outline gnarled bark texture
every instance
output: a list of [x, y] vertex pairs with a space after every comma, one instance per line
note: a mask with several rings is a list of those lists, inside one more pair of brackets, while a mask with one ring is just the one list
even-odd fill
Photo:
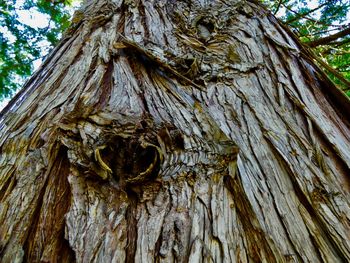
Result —
[[266, 11], [255, 2], [232, 0], [207, 1], [203, 0], [88, 0], [74, 18], [72, 27], [41, 68], [29, 81], [21, 92], [4, 111], [0, 121], [0, 252], [1, 262], [340, 262], [350, 262], [349, 200], [350, 150], [349, 103], [324, 76], [308, 57], [307, 51]]

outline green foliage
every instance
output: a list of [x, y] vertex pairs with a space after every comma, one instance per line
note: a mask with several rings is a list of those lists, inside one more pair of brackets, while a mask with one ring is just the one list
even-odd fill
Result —
[[[350, 0], [315, 0], [311, 1], [301, 0], [263, 0], [261, 1], [287, 25], [292, 28], [294, 32], [306, 45], [310, 45], [313, 49], [314, 53], [331, 66], [343, 76], [345, 80], [350, 81], [350, 32], [346, 32], [350, 25]], [[328, 71], [330, 77], [336, 85], [342, 89], [350, 96], [350, 90], [349, 83], [346, 83], [337, 77], [332, 72]], [[340, 32], [344, 32], [338, 36], [339, 37], [333, 36]], [[335, 38], [328, 38], [332, 36]]]
[[[43, 53], [45, 53], [56, 44], [62, 33], [69, 25], [70, 15], [67, 8], [72, 5], [72, 0], [51, 1], [43, 0], [0, 0], [0, 22], [1, 26], [0, 35], [0, 98], [11, 96], [18, 87], [22, 84], [24, 79], [32, 74], [34, 61], [41, 58]], [[39, 13], [47, 17], [48, 22], [46, 27], [42, 28], [37, 28], [27, 24], [20, 15], [22, 11], [28, 14], [35, 13]]]

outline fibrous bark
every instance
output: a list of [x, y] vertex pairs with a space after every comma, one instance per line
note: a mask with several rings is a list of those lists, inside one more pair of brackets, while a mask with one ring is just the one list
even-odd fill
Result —
[[218, 1], [191, 0], [175, 1], [88, 0], [75, 16], [71, 28], [40, 69], [28, 82], [22, 91], [4, 111], [0, 121], [0, 262], [236, 262], [346, 262], [350, 260], [349, 228], [349, 182], [350, 148], [349, 103], [325, 77], [307, 56], [307, 51], [268, 12], [255, 2], [234, 0]]

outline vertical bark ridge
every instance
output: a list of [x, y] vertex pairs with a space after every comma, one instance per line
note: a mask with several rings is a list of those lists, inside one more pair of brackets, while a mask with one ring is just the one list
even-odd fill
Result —
[[[39, 261], [44, 253], [49, 253], [50, 249], [55, 250], [61, 247], [61, 240], [56, 240], [61, 234], [63, 230], [63, 219], [69, 205], [69, 197], [67, 201], [65, 196], [69, 195], [68, 183], [64, 173], [65, 169], [70, 169], [66, 166], [69, 165], [64, 159], [64, 154], [56, 159], [58, 153], [54, 150], [50, 154], [56, 163], [44, 169], [43, 159], [39, 151], [33, 151], [28, 157], [18, 168], [22, 171], [27, 169], [36, 177], [30, 178], [26, 178], [17, 173], [17, 185], [6, 199], [2, 200], [2, 223], [0, 231], [2, 232], [3, 262], [10, 262], [15, 258], [20, 258], [24, 256], [24, 248], [28, 252], [27, 256], [35, 261]], [[61, 178], [63, 188], [57, 189], [53, 189], [52, 197], [47, 196], [50, 190], [50, 180], [58, 180]], [[32, 192], [22, 193], [15, 193], [23, 188], [27, 188]], [[59, 251], [52, 251], [55, 258], [59, 257]], [[32, 237], [39, 234], [45, 241]], [[40, 241], [49, 243], [44, 247]], [[43, 219], [47, 225], [40, 225]], [[36, 246], [39, 246], [38, 253]], [[47, 214], [46, 211], [53, 212]], [[53, 233], [53, 238], [49, 236]], [[52, 177], [48, 177], [49, 173]], [[11, 233], [19, 233], [14, 235]], [[59, 165], [56, 168], [55, 164]]]
[[66, 150], [64, 149], [60, 149], [56, 159], [57, 165], [55, 165], [56, 173], [52, 173], [47, 182], [47, 186], [43, 195], [41, 205], [34, 214], [35, 218], [28, 236], [24, 245], [24, 249], [26, 252], [26, 262], [48, 261], [61, 262], [70, 262], [74, 260], [74, 255], [69, 247], [64, 240], [64, 233], [65, 221], [64, 217], [70, 205], [70, 191], [68, 182], [69, 166]]

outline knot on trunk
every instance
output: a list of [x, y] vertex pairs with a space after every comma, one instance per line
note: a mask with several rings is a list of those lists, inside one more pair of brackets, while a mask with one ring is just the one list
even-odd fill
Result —
[[157, 144], [157, 142], [147, 140], [144, 135], [136, 134], [126, 138], [118, 135], [114, 137], [104, 145], [95, 148], [94, 153], [94, 159], [98, 166], [97, 172], [104, 180], [111, 176], [121, 185], [137, 184], [154, 179], [157, 177], [160, 165], [163, 159], [163, 154], [160, 148]]
[[68, 121], [70, 122], [63, 121], [59, 126], [61, 143], [68, 148], [68, 156], [71, 166], [73, 166], [88, 178], [100, 179], [111, 182], [121, 188], [138, 186], [156, 180], [159, 176], [160, 170], [165, 157], [171, 152], [184, 150], [184, 139], [182, 134], [179, 130], [172, 126], [164, 124], [155, 124], [153, 120], [148, 118], [138, 119], [134, 119], [110, 113], [101, 113], [89, 117], [83, 120]]

